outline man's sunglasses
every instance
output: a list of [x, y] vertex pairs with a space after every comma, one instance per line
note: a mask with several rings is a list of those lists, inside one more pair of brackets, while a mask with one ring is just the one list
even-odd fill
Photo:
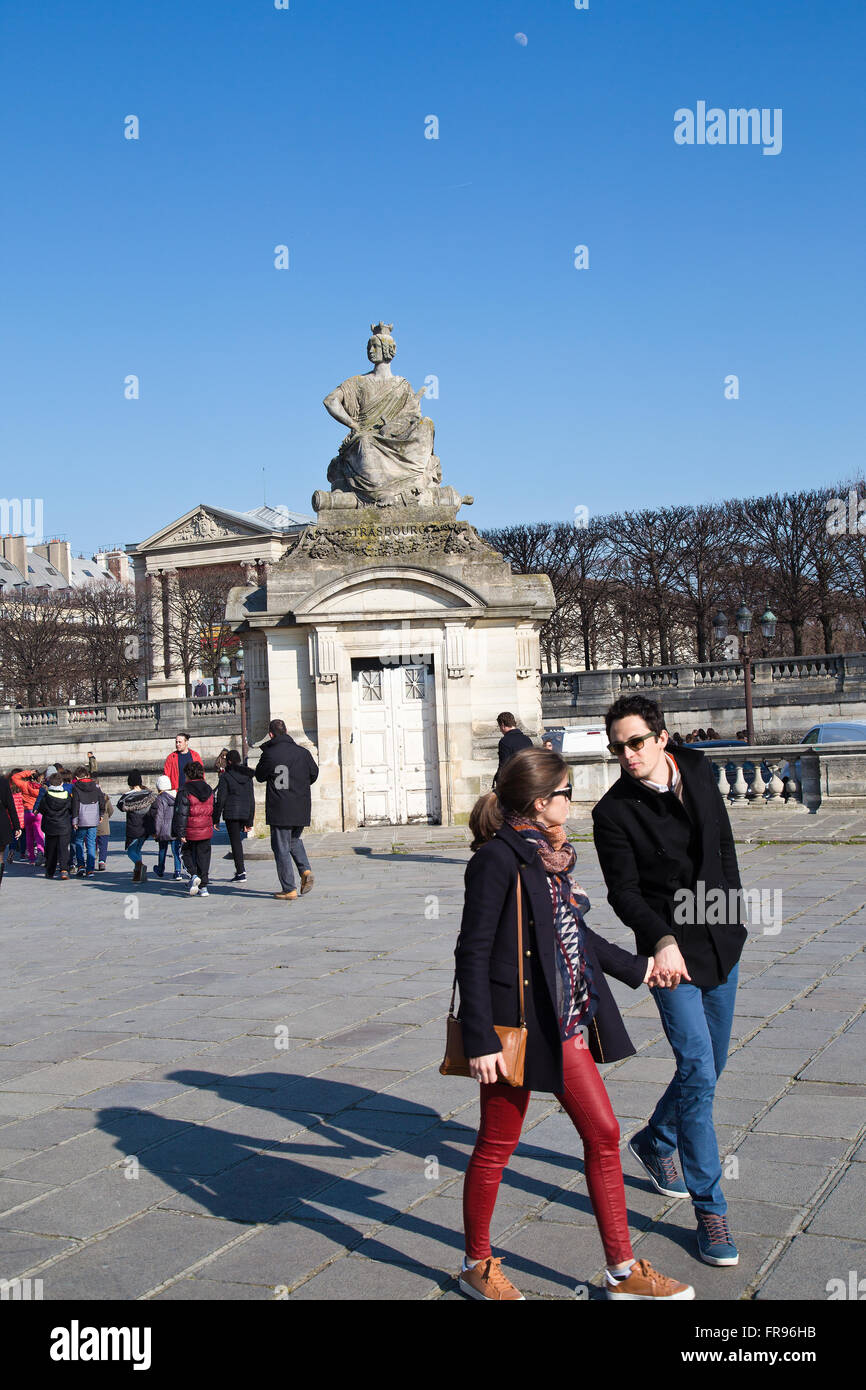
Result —
[[561, 795], [565, 797], [570, 801], [572, 798], [572, 788], [571, 785], [557, 790], [551, 793], [550, 799], [555, 796]]
[[623, 742], [620, 741], [610, 742], [607, 746], [610, 753], [618, 757], [622, 755], [626, 747], [634, 751], [640, 751], [645, 743], [651, 738], [657, 738], [657, 734], [650, 733], [644, 736], [635, 736]]

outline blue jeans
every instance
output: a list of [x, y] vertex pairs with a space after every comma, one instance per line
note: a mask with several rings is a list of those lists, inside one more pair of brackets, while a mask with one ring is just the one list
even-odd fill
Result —
[[168, 850], [170, 845], [172, 851], [174, 863], [174, 870], [176, 875], [181, 874], [183, 869], [181, 857], [181, 839], [173, 839], [169, 841], [158, 840], [158, 857], [157, 868], [161, 874], [164, 870]]
[[129, 842], [126, 847], [126, 853], [134, 864], [142, 863], [142, 847], [147, 837], [142, 836], [134, 839]]
[[75, 855], [78, 868], [85, 868], [85, 847], [86, 849], [86, 872], [93, 872], [96, 864], [96, 852], [97, 826], [92, 827], [80, 827], [75, 830], [74, 839]]
[[676, 989], [652, 989], [666, 1035], [675, 1055], [676, 1074], [658, 1103], [648, 1123], [648, 1148], [659, 1157], [671, 1156], [678, 1148], [684, 1181], [696, 1210], [723, 1215], [728, 1207], [721, 1188], [721, 1166], [713, 1119], [713, 1105], [716, 1082], [726, 1064], [739, 971], [736, 964], [725, 983], [712, 988], [701, 988], [683, 980]]

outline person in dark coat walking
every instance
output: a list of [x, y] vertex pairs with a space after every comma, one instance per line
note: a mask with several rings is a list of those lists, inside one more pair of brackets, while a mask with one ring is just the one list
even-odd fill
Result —
[[0, 776], [0, 885], [5, 872], [7, 847], [14, 844], [16, 840], [20, 840], [22, 829], [17, 810], [9, 782], [6, 777]]
[[[610, 903], [619, 918], [634, 931], [638, 950], [654, 954], [655, 964], [652, 992], [676, 1060], [676, 1072], [644, 1129], [634, 1136], [628, 1146], [660, 1193], [691, 1198], [697, 1221], [697, 1245], [701, 1259], [712, 1265], [736, 1265], [739, 1256], [727, 1222], [727, 1204], [721, 1187], [722, 1169], [712, 1115], [716, 1083], [726, 1061], [735, 1004], [739, 960], [747, 934], [742, 921], [741, 882], [727, 808], [715, 782], [711, 763], [698, 751], [679, 745], [671, 755], [661, 706], [642, 695], [621, 696], [606, 713], [609, 748], [620, 761], [621, 775], [593, 809], [594, 837]], [[678, 1149], [682, 1166], [681, 1178], [673, 1158]]]
[[48, 779], [40, 793], [40, 812], [45, 842], [45, 877], [52, 880], [59, 864], [60, 880], [69, 879], [69, 867], [71, 859], [71, 841], [73, 826], [73, 793], [64, 781], [62, 772], [56, 771]]
[[497, 716], [497, 722], [501, 735], [498, 745], [498, 769], [493, 781], [493, 788], [496, 788], [499, 775], [505, 763], [519, 751], [533, 746], [530, 738], [516, 727], [517, 721], [512, 712], [504, 711]]
[[288, 735], [285, 723], [278, 719], [269, 723], [270, 739], [261, 746], [261, 756], [255, 771], [256, 780], [266, 783], [266, 820], [271, 832], [271, 843], [281, 887], [274, 897], [294, 901], [298, 896], [294, 881], [293, 860], [300, 873], [300, 894], [305, 894], [313, 887], [314, 879], [301, 836], [303, 830], [311, 821], [311, 785], [318, 778], [319, 769], [311, 754]]
[[[556, 752], [532, 748], [519, 751], [500, 772], [498, 790], [479, 799], [470, 815], [474, 854], [466, 869], [464, 909], [455, 953], [463, 1044], [471, 1075], [481, 1083], [481, 1124], [465, 1178], [463, 1200], [467, 1250], [458, 1282], [465, 1293], [485, 1301], [517, 1301], [523, 1297], [501, 1271], [501, 1260], [492, 1256], [489, 1229], [502, 1172], [517, 1143], [533, 1088], [554, 1093], [583, 1140], [587, 1182], [607, 1261], [605, 1291], [612, 1300], [693, 1299], [693, 1289], [658, 1273], [646, 1259], [635, 1262], [631, 1248], [619, 1147], [620, 1131], [596, 1063], [628, 1057], [635, 1052], [603, 974], [607, 972], [635, 989], [650, 978], [653, 962], [645, 955], [632, 955], [587, 929], [583, 918], [590, 901], [569, 875], [577, 857], [564, 832], [571, 794], [566, 763]], [[518, 1025], [521, 977], [524, 989], [527, 1036], [523, 1086], [509, 1085], [496, 1025]], [[518, 954], [517, 893], [521, 895], [523, 926], [522, 956]]]
[[214, 827], [218, 826], [221, 818], [225, 820], [235, 867], [234, 881], [246, 881], [242, 833], [253, 829], [255, 815], [254, 772], [242, 762], [240, 753], [236, 750], [224, 750], [226, 754], [225, 770], [220, 774], [214, 804]]
[[127, 854], [134, 865], [133, 882], [146, 882], [147, 870], [142, 857], [142, 848], [147, 839], [153, 835], [155, 830], [154, 807], [157, 795], [155, 791], [142, 785], [141, 772], [134, 770], [127, 775], [128, 791], [119, 797], [117, 807], [126, 817], [125, 845]]
[[204, 779], [204, 769], [201, 763], [195, 761], [186, 765], [185, 780], [177, 793], [171, 827], [171, 835], [182, 842], [182, 853], [184, 865], [191, 876], [189, 895], [208, 896], [209, 871], [213, 830], [213, 790]]

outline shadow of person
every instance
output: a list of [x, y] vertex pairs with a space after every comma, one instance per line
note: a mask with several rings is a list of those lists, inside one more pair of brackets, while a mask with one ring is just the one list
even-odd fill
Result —
[[[433, 1155], [458, 1177], [474, 1138], [474, 1127], [443, 1119], [433, 1108], [405, 1100], [388, 1112], [364, 1107], [377, 1093], [356, 1084], [277, 1071], [234, 1076], [182, 1069], [166, 1078], [225, 1099], [227, 1112], [203, 1123], [176, 1119], [153, 1112], [114, 1107], [99, 1111], [98, 1126], [115, 1137], [119, 1153], [135, 1156], [140, 1167], [174, 1187], [178, 1197], [165, 1199], [160, 1205], [246, 1224], [314, 1226], [335, 1242], [335, 1251], [356, 1249], [363, 1241], [372, 1260], [408, 1268], [446, 1288], [461, 1260], [461, 1235], [424, 1216], [424, 1205], [405, 1210], [432, 1191], [426, 1167]], [[540, 1275], [573, 1290], [575, 1272], [558, 1273], [524, 1256], [508, 1256], [515, 1273]], [[431, 1264], [399, 1248], [405, 1235], [435, 1243]], [[536, 1182], [519, 1173], [520, 1187], [539, 1197], [550, 1192], [551, 1182]], [[529, 1145], [522, 1150], [550, 1160], [550, 1152]], [[287, 1271], [284, 1282], [290, 1285], [306, 1270]]]
[[402, 862], [412, 862], [461, 865], [465, 868], [468, 859], [461, 859], [446, 857], [435, 854], [425, 854], [402, 852], [375, 852], [370, 846], [353, 846], [353, 853], [372, 861], [393, 863]]

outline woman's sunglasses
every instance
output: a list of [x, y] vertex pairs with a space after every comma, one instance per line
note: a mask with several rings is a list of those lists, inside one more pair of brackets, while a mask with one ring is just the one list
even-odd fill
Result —
[[614, 742], [610, 742], [607, 746], [610, 753], [617, 757], [621, 756], [627, 746], [631, 751], [640, 751], [645, 743], [651, 738], [657, 738], [657, 735], [651, 733], [644, 736], [635, 736], [623, 742], [619, 741]]
[[548, 799], [551, 799], [556, 796], [561, 795], [565, 797], [570, 801], [572, 798], [572, 788], [571, 785], [554, 791]]

